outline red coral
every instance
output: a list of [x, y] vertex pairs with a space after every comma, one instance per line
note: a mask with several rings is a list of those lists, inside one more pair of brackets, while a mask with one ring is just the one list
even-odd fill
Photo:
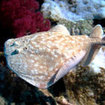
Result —
[[29, 33], [31, 34], [32, 33], [42, 31], [46, 31], [50, 29], [50, 21], [46, 19], [44, 19], [42, 13], [38, 12], [35, 11], [39, 9], [39, 3], [35, 0], [2, 0], [0, 7], [0, 20], [2, 23], [4, 27], [8, 27], [8, 28], [12, 29], [12, 30], [16, 35], [16, 37], [20, 37]]

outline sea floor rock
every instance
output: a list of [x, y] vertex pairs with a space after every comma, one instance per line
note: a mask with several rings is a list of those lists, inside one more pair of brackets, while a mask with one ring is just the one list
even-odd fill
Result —
[[99, 1], [91, 0], [78, 0], [80, 1], [76, 0], [59, 0], [61, 1], [57, 0], [45, 0], [43, 4], [42, 5], [42, 11], [44, 15], [44, 17], [46, 17], [54, 20], [55, 21], [59, 21], [61, 19], [65, 19], [71, 21], [75, 21], [90, 19], [100, 19], [105, 18], [105, 1], [103, 0]]
[[[80, 35], [85, 34], [89, 35], [91, 33], [92, 29], [93, 25], [92, 27], [93, 23], [93, 20], [91, 19], [81, 19], [77, 21], [71, 20], [73, 19], [64, 18], [64, 16], [68, 14], [70, 11], [69, 12], [65, 12], [65, 15], [63, 16], [59, 14], [63, 14], [63, 12], [59, 13], [59, 7], [58, 9], [55, 5], [57, 4], [55, 3], [58, 3], [57, 6], [61, 4], [60, 3], [63, 5], [65, 5], [61, 3], [66, 2], [68, 6], [69, 5], [71, 4], [68, 3], [69, 1], [68, 2], [63, 0], [59, 1], [54, 1], [50, 0], [52, 1], [46, 0], [44, 4], [42, 6], [42, 11], [44, 15], [45, 18], [48, 18], [52, 20], [52, 22], [55, 22], [57, 24], [62, 24], [66, 26], [69, 31], [71, 35]], [[52, 3], [51, 5], [53, 7], [48, 7], [50, 6], [49, 4], [53, 2], [54, 4], [54, 8]], [[60, 8], [64, 9], [63, 7]], [[73, 2], [72, 0], [71, 2]], [[47, 12], [46, 10], [47, 8]], [[65, 9], [64, 11], [66, 11]]]
[[88, 0], [80, 0], [82, 1], [74, 0], [59, 0], [61, 1], [57, 0], [45, 0], [43, 4], [42, 3], [42, 7], [41, 11], [43, 12], [44, 17], [49, 19], [53, 21], [52, 22], [59, 24], [61, 24], [65, 25], [68, 29], [70, 31], [71, 35], [73, 35], [88, 34], [86, 35], [90, 34], [93, 24], [93, 19], [97, 19], [104, 18], [105, 16], [105, 11], [104, 13], [105, 5], [105, 1], [103, 0], [101, 2], [93, 0], [92, 1]]

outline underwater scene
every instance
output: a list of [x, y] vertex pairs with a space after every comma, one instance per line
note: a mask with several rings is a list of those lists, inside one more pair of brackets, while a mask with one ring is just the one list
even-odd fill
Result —
[[105, 33], [105, 0], [50, 0], [0, 0], [0, 105], [105, 105]]

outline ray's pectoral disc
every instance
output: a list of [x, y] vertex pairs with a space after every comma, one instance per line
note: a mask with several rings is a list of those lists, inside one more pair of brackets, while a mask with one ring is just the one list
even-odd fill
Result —
[[[14, 39], [10, 39], [5, 42], [5, 48], [4, 52], [6, 57], [7, 63], [9, 68], [15, 72], [18, 76], [25, 80], [29, 83], [39, 88], [47, 88], [53, 84], [65, 75], [83, 59], [86, 54], [88, 49], [91, 47], [91, 43], [102, 40], [100, 39], [102, 38], [95, 38], [89, 37], [85, 35], [77, 36], [71, 36], [65, 26], [61, 25], [58, 25], [46, 32], [41, 32], [27, 36], [26, 36], [19, 38]], [[94, 31], [92, 34], [96, 34], [93, 33], [98, 31]], [[96, 28], [98, 30], [101, 32], [100, 30]]]

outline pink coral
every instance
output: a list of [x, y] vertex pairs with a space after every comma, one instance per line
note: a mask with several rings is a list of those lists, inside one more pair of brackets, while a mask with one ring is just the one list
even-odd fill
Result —
[[36, 32], [42, 31], [46, 31], [50, 29], [50, 21], [46, 19], [44, 19], [42, 14], [41, 12], [37, 12], [35, 11], [39, 9], [39, 3], [35, 0], [2, 0], [0, 7], [0, 20], [5, 28], [6, 27], [7, 27], [11, 29], [14, 33], [15, 35], [16, 33], [16, 37], [20, 37], [24, 35], [29, 34]]

